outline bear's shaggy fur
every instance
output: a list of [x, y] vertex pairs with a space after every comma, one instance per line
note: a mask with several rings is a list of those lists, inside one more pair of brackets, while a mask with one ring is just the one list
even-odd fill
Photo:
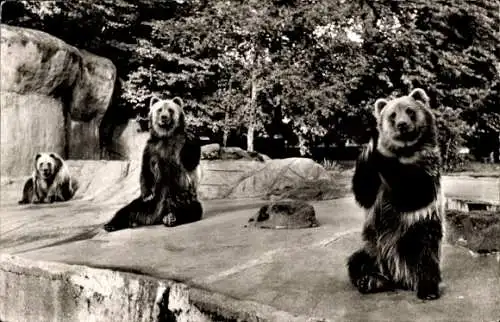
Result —
[[141, 196], [134, 200], [116, 213], [112, 220], [105, 225], [105, 230], [111, 231], [144, 225], [164, 224], [168, 227], [196, 221], [201, 219], [203, 210], [197, 196], [197, 191], [200, 173], [199, 165], [201, 154], [201, 148], [198, 140], [186, 130], [184, 113], [182, 109], [183, 103], [181, 99], [177, 97], [171, 100], [161, 100], [155, 97], [151, 100], [149, 117], [150, 127], [150, 137], [144, 148], [140, 178]]
[[24, 186], [22, 199], [18, 202], [19, 204], [36, 203], [47, 203], [67, 201], [73, 197], [74, 193], [74, 189], [69, 170], [64, 160], [56, 153], [39, 153], [35, 156], [34, 165], [34, 170], [31, 178], [28, 179]]
[[350, 256], [348, 260], [348, 269], [351, 282], [363, 293], [377, 292], [397, 288], [416, 290], [418, 298], [429, 300], [439, 298], [440, 266], [440, 248], [443, 232], [442, 224], [444, 209], [444, 205], [440, 182], [440, 156], [437, 144], [437, 132], [434, 115], [429, 108], [429, 99], [424, 90], [416, 88], [408, 95], [388, 101], [381, 98], [375, 102], [375, 116], [377, 120], [377, 136], [365, 148], [358, 159], [353, 180], [353, 190], [356, 200], [367, 212], [362, 234], [365, 246]]

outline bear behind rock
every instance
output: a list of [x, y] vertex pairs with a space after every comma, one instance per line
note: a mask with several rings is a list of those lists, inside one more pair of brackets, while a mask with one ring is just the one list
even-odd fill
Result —
[[353, 190], [356, 200], [367, 212], [362, 234], [364, 247], [350, 256], [348, 262], [348, 269], [351, 282], [363, 293], [377, 292], [395, 288], [415, 290], [420, 299], [435, 299], [439, 297], [440, 267], [440, 248], [443, 232], [442, 225], [444, 205], [440, 181], [440, 156], [436, 138], [437, 132], [434, 115], [428, 106], [429, 98], [423, 89], [415, 89], [409, 95], [390, 100], [380, 99], [375, 102], [375, 114], [377, 121], [377, 135], [362, 152], [357, 162], [353, 182]]

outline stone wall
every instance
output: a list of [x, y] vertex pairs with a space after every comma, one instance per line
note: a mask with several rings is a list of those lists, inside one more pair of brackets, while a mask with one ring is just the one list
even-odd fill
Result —
[[57, 152], [66, 158], [85, 159], [99, 159], [101, 155], [99, 132], [101, 121], [111, 102], [116, 78], [116, 68], [109, 59], [97, 56], [69, 45], [61, 40], [46, 33], [31, 29], [14, 27], [2, 24], [0, 28], [1, 39], [0, 44], [0, 68], [1, 138], [0, 171], [2, 175], [12, 176], [28, 174], [32, 169], [32, 159], [36, 153], [46, 151]]

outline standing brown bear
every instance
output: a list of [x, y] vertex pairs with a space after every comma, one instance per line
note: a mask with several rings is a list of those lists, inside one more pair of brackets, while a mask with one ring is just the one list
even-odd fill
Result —
[[197, 138], [187, 131], [183, 109], [183, 101], [177, 97], [165, 100], [153, 97], [150, 102], [149, 122], [150, 135], [143, 152], [142, 164], [140, 176], [141, 196], [137, 198], [117, 212], [113, 218], [104, 227], [106, 231], [111, 231], [145, 225], [164, 224], [169, 227], [196, 221], [201, 219], [203, 210], [197, 196], [197, 187], [199, 179], [201, 147]]
[[358, 290], [363, 293], [377, 292], [395, 288], [416, 290], [418, 298], [430, 300], [440, 297], [439, 284], [441, 280], [440, 263], [440, 247], [443, 233], [442, 224], [444, 211], [440, 180], [440, 156], [437, 144], [437, 132], [434, 115], [429, 108], [429, 99], [424, 90], [416, 88], [409, 95], [390, 100], [380, 99], [375, 102], [375, 112], [378, 134], [363, 151], [357, 163], [353, 180], [353, 190], [356, 200], [367, 212], [362, 234], [364, 247], [352, 254], [348, 261], [348, 270], [351, 281]]

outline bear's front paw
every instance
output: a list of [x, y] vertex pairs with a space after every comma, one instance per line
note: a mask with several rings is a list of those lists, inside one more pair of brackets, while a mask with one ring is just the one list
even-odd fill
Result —
[[363, 276], [357, 281], [356, 286], [360, 292], [364, 294], [369, 293], [371, 289], [370, 284], [371, 278], [368, 276]]
[[108, 232], [111, 232], [134, 227], [133, 224], [128, 224], [124, 222], [120, 222], [115, 220], [109, 222], [104, 225], [104, 230]]
[[374, 152], [376, 143], [375, 143], [373, 139], [371, 139], [368, 144], [366, 144], [362, 150], [361, 155], [361, 159], [365, 161], [369, 160], [373, 153]]
[[420, 282], [418, 286], [417, 287], [417, 296], [419, 299], [426, 300], [434, 300], [439, 298], [440, 296], [438, 283], [432, 282]]
[[364, 276], [357, 280], [356, 285], [360, 293], [366, 294], [368, 293], [372, 293], [386, 291], [393, 289], [390, 281], [384, 277], [375, 273], [374, 275], [368, 275]]
[[170, 212], [171, 213], [169, 213], [163, 217], [162, 221], [164, 225], [168, 227], [172, 227], [175, 226], [176, 222], [176, 218], [174, 214]]

